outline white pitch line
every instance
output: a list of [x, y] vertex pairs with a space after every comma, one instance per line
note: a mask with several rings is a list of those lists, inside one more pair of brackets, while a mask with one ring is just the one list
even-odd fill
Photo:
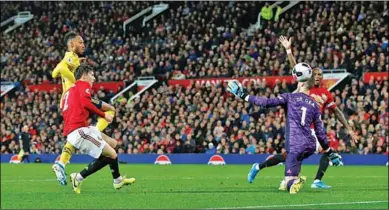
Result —
[[352, 202], [348, 202], [330, 203], [318, 203], [304, 204], [300, 204], [282, 205], [273, 205], [255, 206], [236, 207], [232, 207], [214, 208], [208, 208], [211, 209], [249, 209], [266, 208], [270, 208], [289, 207], [303, 207], [312, 206], [337, 205], [344, 205], [363, 204], [369, 204], [384, 203], [388, 203], [387, 199], [386, 201], [368, 201]]

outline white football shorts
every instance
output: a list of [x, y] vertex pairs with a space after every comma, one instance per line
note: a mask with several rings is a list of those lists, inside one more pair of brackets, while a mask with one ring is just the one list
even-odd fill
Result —
[[101, 154], [106, 143], [102, 138], [101, 132], [95, 127], [93, 126], [88, 126], [90, 127], [85, 127], [79, 128], [71, 132], [67, 137], [67, 141], [72, 145], [81, 151], [81, 153], [90, 155], [91, 156], [96, 159], [100, 157]]

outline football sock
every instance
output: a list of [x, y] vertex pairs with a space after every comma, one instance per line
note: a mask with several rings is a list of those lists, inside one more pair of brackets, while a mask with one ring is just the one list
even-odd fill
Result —
[[116, 179], [120, 177], [119, 166], [118, 162], [118, 158], [114, 159], [116, 160], [112, 160], [112, 158], [109, 164], [109, 168], [110, 167], [113, 178], [114, 179]]
[[327, 154], [323, 154], [321, 157], [320, 161], [319, 168], [316, 175], [315, 180], [321, 180], [325, 173], [329, 165], [329, 161], [328, 156]]
[[117, 184], [118, 184], [122, 181], [122, 177], [120, 175], [118, 178], [114, 179], [114, 183]]
[[83, 178], [82, 175], [79, 173], [77, 173], [76, 178], [79, 182], [82, 182], [84, 180], [84, 176]]
[[94, 160], [84, 169], [80, 172], [80, 174], [83, 178], [87, 178], [90, 175], [98, 171], [104, 167], [109, 164], [110, 160], [113, 160], [109, 158], [104, 156], [100, 156], [99, 158]]
[[292, 179], [288, 181], [287, 186], [287, 191], [289, 192], [291, 187], [296, 179]]
[[[99, 131], [103, 131], [109, 124], [104, 118], [98, 117], [98, 118], [97, 122], [96, 127]], [[107, 111], [104, 113], [114, 116], [115, 112], [113, 111]]]
[[266, 167], [270, 167], [278, 164], [282, 162], [285, 162], [285, 158], [284, 155], [280, 154], [277, 154], [275, 155], [271, 158], [270, 158], [262, 163], [260, 164], [259, 165], [259, 169], [262, 169]]
[[75, 150], [74, 146], [72, 146], [68, 141], [63, 148], [60, 158], [60, 162], [63, 163], [63, 167], [64, 166], [69, 163], [70, 160]]

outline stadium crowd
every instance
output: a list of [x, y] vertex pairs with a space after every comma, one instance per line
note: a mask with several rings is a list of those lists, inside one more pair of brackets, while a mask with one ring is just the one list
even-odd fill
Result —
[[[32, 11], [35, 16], [33, 20], [1, 38], [1, 46], [10, 46], [1, 50], [1, 78], [19, 82], [28, 79], [33, 85], [52, 80], [50, 72], [62, 57], [64, 51], [63, 36], [68, 30], [76, 30], [84, 37], [87, 47], [85, 55], [99, 66], [98, 76], [100, 81], [117, 81], [130, 80], [139, 75], [157, 75], [161, 78], [172, 78], [177, 79], [201, 77], [286, 75], [290, 73], [285, 51], [277, 41], [280, 34], [293, 37], [293, 50], [298, 62], [304, 61], [324, 69], [343, 68], [359, 77], [366, 71], [385, 71], [389, 70], [388, 43], [389, 32], [385, 20], [388, 16], [387, 2], [364, 2], [360, 4], [355, 2], [302, 2], [281, 15], [279, 21], [262, 21], [266, 27], [256, 31], [251, 36], [246, 30], [251, 23], [255, 23], [258, 12], [264, 3], [258, 2], [186, 2], [171, 2], [169, 11], [153, 20], [137, 34], [123, 34], [122, 24], [124, 20], [153, 4], [152, 2], [137, 3], [133, 2], [52, 2], [43, 4], [38, 2], [28, 2], [24, 8]], [[53, 8], [63, 8], [57, 12], [53, 12]], [[54, 79], [55, 84], [61, 82]]]
[[[2, 21], [15, 10], [30, 10], [35, 16], [33, 20], [1, 38], [1, 45], [8, 48], [1, 48], [1, 79], [17, 82], [28, 80], [25, 84], [39, 84], [43, 82], [61, 82], [51, 78], [50, 73], [64, 54], [63, 35], [74, 27], [86, 39], [87, 49], [85, 55], [99, 66], [97, 73], [98, 81], [130, 81], [141, 75], [155, 75], [162, 79], [176, 79], [226, 76], [285, 75], [290, 73], [285, 51], [277, 41], [279, 35], [293, 36], [293, 52], [298, 62], [304, 61], [322, 68], [344, 68], [356, 76], [351, 84], [333, 93], [337, 103], [361, 138], [358, 143], [351, 142], [345, 131], [330, 112], [323, 116], [331, 147], [342, 153], [388, 153], [388, 82], [372, 81], [364, 85], [360, 78], [365, 71], [389, 71], [388, 40], [388, 28], [384, 21], [388, 16], [387, 2], [302, 2], [281, 15], [279, 21], [264, 22], [265, 27], [257, 31], [251, 36], [244, 30], [255, 22], [263, 2], [174, 2], [168, 12], [150, 23], [139, 33], [132, 36], [123, 33], [122, 21], [153, 4], [152, 2], [44, 2], [22, 2], [18, 7], [2, 8]], [[118, 153], [171, 153], [194, 152], [217, 153], [267, 153], [282, 152], [285, 124], [284, 109], [261, 110], [237, 99], [226, 92], [224, 85], [217, 87], [203, 85], [189, 88], [164, 86], [147, 91], [131, 103], [116, 104], [117, 113], [114, 121], [105, 132], [119, 141]], [[59, 153], [65, 140], [62, 136], [62, 118], [58, 108], [60, 93], [17, 91], [15, 97], [4, 97], [1, 102], [1, 153], [15, 153], [19, 152], [18, 137], [22, 125], [28, 124], [32, 137], [32, 153]], [[280, 93], [293, 91], [295, 87], [282, 82], [271, 88], [265, 84], [250, 84], [248, 88], [254, 94], [275, 96]], [[63, 8], [54, 12], [53, 8]]]
[[[190, 152], [255, 154], [281, 152], [284, 148], [285, 119], [284, 114], [285, 110], [276, 108], [264, 110], [235, 98], [225, 90], [225, 84], [219, 86], [193, 85], [187, 88], [179, 86], [163, 86], [146, 92], [131, 103], [124, 102], [116, 104], [117, 113], [114, 121], [105, 132], [117, 139], [119, 147], [119, 153], [175, 153]], [[323, 119], [331, 145], [336, 150], [342, 153], [355, 153], [359, 154], [378, 153], [388, 153], [388, 81], [371, 81], [366, 86], [362, 81], [353, 80], [352, 84], [345, 87], [342, 91], [336, 90], [334, 94], [336, 102], [360, 137], [360, 141], [356, 144], [352, 142], [342, 126], [336, 122], [334, 114], [326, 112]], [[1, 113], [2, 153], [16, 153], [18, 149], [17, 141], [20, 125], [28, 124], [32, 137], [32, 153], [58, 153], [64, 142], [61, 134], [62, 130], [62, 120], [58, 108], [58, 99], [60, 95], [56, 93], [29, 92], [25, 93], [19, 92], [17, 98], [6, 98], [1, 104]], [[271, 88], [264, 83], [260, 84], [249, 84], [248, 89], [251, 94], [255, 94], [273, 97], [280, 93], [291, 92], [295, 87], [280, 81], [275, 87]]]

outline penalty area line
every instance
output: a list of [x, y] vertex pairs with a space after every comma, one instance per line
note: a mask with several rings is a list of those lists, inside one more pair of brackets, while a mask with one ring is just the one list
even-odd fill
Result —
[[351, 202], [347, 202], [329, 203], [318, 203], [304, 204], [300, 204], [282, 205], [272, 205], [254, 206], [235, 207], [231, 207], [213, 208], [208, 208], [211, 209], [247, 209], [266, 208], [270, 208], [289, 207], [304, 207], [311, 206], [338, 205], [345, 205], [364, 204], [369, 204], [384, 203], [388, 203], [388, 200], [385, 201], [381, 200], [382, 201], [367, 201]]

